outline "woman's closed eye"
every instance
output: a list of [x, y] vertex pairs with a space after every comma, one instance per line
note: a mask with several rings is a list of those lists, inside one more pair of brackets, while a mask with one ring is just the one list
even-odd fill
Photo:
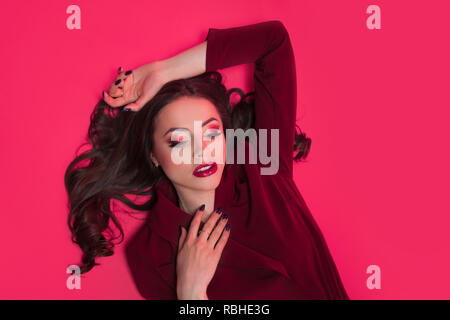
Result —
[[169, 141], [169, 147], [173, 148], [174, 147], [176, 146], [179, 147], [183, 145], [188, 141], [186, 140], [180, 139], [182, 140], [176, 141]]
[[207, 140], [211, 140], [213, 139], [217, 136], [221, 135], [221, 132], [218, 130], [214, 132], [207, 135], [206, 136], [210, 138]]
[[[179, 141], [169, 141], [169, 147], [173, 148], [174, 147], [182, 147], [187, 142], [191, 140], [180, 138]], [[216, 136], [220, 136], [221, 134], [222, 133], [218, 130], [204, 136], [208, 137], [207, 141], [209, 141], [214, 140]]]
[[177, 136], [171, 137], [171, 140], [168, 141], [170, 149], [171, 148], [173, 148], [175, 146], [180, 146], [184, 145], [187, 141], [191, 141], [190, 140], [187, 136], [181, 135], [180, 137], [179, 135], [177, 140], [177, 137]]

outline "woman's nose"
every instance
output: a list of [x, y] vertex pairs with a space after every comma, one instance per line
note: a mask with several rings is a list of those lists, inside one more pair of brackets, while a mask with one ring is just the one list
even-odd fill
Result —
[[195, 140], [193, 148], [194, 156], [194, 160], [197, 159], [197, 162], [193, 162], [196, 163], [201, 163], [202, 158], [203, 156], [203, 152], [212, 141], [209, 141], [202, 138], [204, 137], [200, 137]]

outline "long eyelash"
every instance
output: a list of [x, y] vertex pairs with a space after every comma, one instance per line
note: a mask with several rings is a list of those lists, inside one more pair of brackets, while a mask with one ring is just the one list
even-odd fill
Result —
[[173, 148], [174, 147], [178, 145], [187, 142], [185, 141], [178, 142], [176, 141], [170, 141], [169, 143], [169, 147]]
[[212, 133], [208, 135], [209, 137], [213, 137], [221, 135], [221, 132], [214, 132], [216, 133]]
[[[172, 148], [178, 145], [187, 142], [185, 141], [178, 142], [176, 141], [169, 141], [169, 147]], [[208, 135], [209, 137], [213, 137], [221, 135], [221, 134], [220, 130], [219, 132], [212, 133]]]

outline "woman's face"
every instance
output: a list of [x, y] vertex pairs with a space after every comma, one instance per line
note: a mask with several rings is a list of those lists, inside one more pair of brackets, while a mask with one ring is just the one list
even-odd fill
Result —
[[[154, 163], [160, 166], [172, 183], [177, 187], [199, 190], [213, 190], [219, 185], [224, 167], [226, 156], [226, 145], [221, 118], [214, 105], [208, 99], [197, 97], [181, 97], [167, 105], [158, 113], [155, 119], [155, 129], [153, 137], [154, 147], [151, 157]], [[214, 173], [214, 166], [207, 170], [199, 171], [199, 166], [204, 166], [213, 160], [216, 164], [216, 169]], [[197, 121], [196, 133], [194, 136], [194, 121]], [[178, 163], [181, 158], [188, 163]], [[179, 157], [174, 160], [174, 156]]]

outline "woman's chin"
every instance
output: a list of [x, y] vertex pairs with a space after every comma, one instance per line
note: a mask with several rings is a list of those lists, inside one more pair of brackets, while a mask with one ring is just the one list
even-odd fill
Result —
[[192, 189], [203, 190], [201, 191], [213, 190], [217, 188], [220, 183], [220, 176], [213, 175], [211, 176], [198, 178], [200, 177], [193, 177], [192, 188]]
[[219, 166], [217, 170], [217, 171], [210, 175], [206, 176], [197, 176], [193, 175], [191, 180], [192, 182], [192, 189], [205, 190], [203, 191], [216, 189], [220, 183], [223, 171], [223, 166]]
[[199, 174], [195, 175], [191, 173], [189, 174], [189, 178], [186, 178], [180, 181], [180, 175], [175, 175], [174, 179], [169, 178], [173, 184], [181, 187], [199, 191], [208, 191], [215, 190], [219, 186], [222, 176], [224, 168], [224, 165], [218, 165], [217, 170], [213, 173], [208, 175], [204, 174]]

